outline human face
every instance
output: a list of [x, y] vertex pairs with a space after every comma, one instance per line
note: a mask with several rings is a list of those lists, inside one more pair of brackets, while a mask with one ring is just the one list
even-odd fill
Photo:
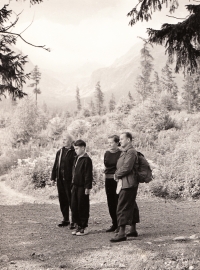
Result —
[[116, 150], [118, 147], [118, 143], [115, 142], [113, 138], [108, 138], [108, 145], [110, 150]]
[[121, 134], [120, 137], [120, 143], [123, 148], [127, 146], [130, 142], [130, 138], [127, 138], [125, 134]]
[[72, 146], [71, 145], [71, 142], [68, 137], [64, 137], [62, 138], [63, 146], [68, 147]]
[[75, 151], [78, 156], [83, 155], [85, 152], [85, 147], [83, 146], [74, 146]]

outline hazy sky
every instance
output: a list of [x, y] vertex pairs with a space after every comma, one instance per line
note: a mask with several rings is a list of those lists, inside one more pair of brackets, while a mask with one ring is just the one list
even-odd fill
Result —
[[[14, 0], [9, 1], [1, 0], [0, 8], [5, 3], [10, 2], [10, 6], [17, 14], [23, 10], [17, 25], [12, 31], [21, 32], [33, 21], [32, 25], [23, 33], [23, 37], [28, 41], [38, 45], [45, 45], [51, 49], [51, 53], [26, 45], [22, 42], [18, 42], [17, 47], [30, 57], [31, 61], [43, 68], [54, 70], [68, 70], [79, 67], [89, 62], [99, 63], [104, 66], [112, 64], [113, 61], [128, 51], [138, 40], [137, 36], [146, 37], [146, 27], [159, 28], [163, 22], [167, 21], [171, 23], [175, 20], [166, 17], [167, 11], [154, 15], [154, 20], [149, 23], [139, 23], [133, 27], [127, 26], [130, 19], [126, 16], [139, 0], [44, 0], [44, 3], [30, 7], [28, 1], [18, 0], [18, 3]], [[183, 16], [184, 9], [182, 6], [189, 1], [181, 0], [181, 7], [176, 14], [176, 16]]]

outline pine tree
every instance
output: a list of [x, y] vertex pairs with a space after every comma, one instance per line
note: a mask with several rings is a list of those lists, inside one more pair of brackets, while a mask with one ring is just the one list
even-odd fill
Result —
[[167, 62], [165, 66], [162, 70], [162, 88], [164, 92], [169, 94], [173, 97], [171, 98], [177, 99], [178, 89], [176, 82], [174, 80], [175, 76], [174, 78], [172, 70], [170, 67], [168, 63]]
[[130, 100], [129, 97], [122, 97], [118, 102], [116, 107], [116, 111], [124, 114], [129, 114], [132, 109], [134, 106], [133, 101]]
[[[188, 4], [184, 6], [189, 11], [189, 15], [184, 18], [176, 18], [180, 20], [173, 24], [165, 23], [162, 25], [160, 30], [157, 30], [148, 28], [147, 31], [149, 38], [149, 42], [165, 46], [170, 62], [176, 61], [175, 71], [178, 72], [182, 68], [190, 73], [197, 71], [198, 65], [198, 59], [200, 55], [200, 50], [199, 46], [200, 42], [200, 4], [191, 4], [191, 0], [188, 0]], [[179, 6], [178, 0], [138, 0], [138, 2], [134, 8], [128, 13], [128, 16], [131, 17], [130, 25], [132, 26], [139, 21], [148, 21], [152, 19], [152, 14], [157, 11], [161, 11], [164, 5], [169, 6], [170, 13], [175, 11]]]
[[95, 102], [97, 113], [98, 115], [102, 115], [104, 111], [104, 95], [101, 89], [100, 82], [98, 81], [95, 88]]
[[160, 78], [158, 72], [155, 71], [154, 74], [153, 89], [154, 87], [153, 92], [156, 94], [163, 92], [162, 91], [161, 83]]
[[95, 105], [92, 99], [91, 98], [90, 104], [90, 108], [91, 114], [92, 116], [96, 115], [96, 112]]
[[147, 97], [151, 95], [152, 91], [152, 84], [150, 78], [151, 78], [151, 74], [153, 70], [153, 63], [152, 65], [153, 58], [149, 51], [148, 44], [149, 43], [145, 42], [143, 47], [141, 51], [141, 75], [138, 76], [136, 80], [136, 89], [138, 93], [141, 97], [143, 102], [147, 99]]
[[184, 83], [182, 97], [184, 101], [183, 103], [185, 106], [188, 112], [190, 113], [194, 111], [200, 111], [200, 71], [198, 71], [198, 73], [193, 75], [189, 75], [189, 73], [186, 77], [185, 84]]
[[112, 112], [115, 110], [116, 103], [115, 98], [113, 93], [112, 92], [111, 98], [109, 102], [109, 111]]
[[133, 98], [129, 90], [128, 94], [128, 98], [131, 100], [129, 101], [133, 101]]
[[42, 108], [45, 113], [49, 112], [48, 111], [48, 107], [46, 103], [44, 102], [43, 101]]
[[76, 92], [76, 96], [77, 106], [77, 110], [80, 111], [82, 107], [81, 104], [80, 95], [80, 91], [78, 87], [77, 86]]
[[41, 90], [38, 87], [41, 77], [41, 74], [37, 65], [36, 65], [32, 72], [31, 73], [31, 79], [35, 82], [33, 83], [32, 83], [28, 86], [30, 87], [34, 87], [33, 92], [35, 94], [36, 98], [36, 105], [37, 103], [37, 98], [38, 94], [41, 94]]
[[[16, 14], [14, 11], [8, 9], [9, 4], [5, 4], [0, 10], [0, 101], [2, 96], [6, 97], [7, 92], [11, 96], [14, 101], [18, 98], [23, 98], [26, 94], [23, 90], [23, 86], [29, 78], [29, 74], [25, 74], [24, 67], [28, 60], [27, 56], [25, 56], [21, 53], [17, 53], [12, 49], [16, 44], [17, 38], [22, 40], [30, 45], [35, 47], [39, 47], [49, 51], [45, 46], [38, 46], [34, 45], [27, 41], [22, 37], [22, 33], [18, 33], [14, 31], [16, 25], [19, 19], [20, 14]], [[44, 0], [29, 0], [31, 5], [40, 3]], [[16, 16], [15, 20], [11, 21], [13, 17], [11, 17], [14, 12]]]

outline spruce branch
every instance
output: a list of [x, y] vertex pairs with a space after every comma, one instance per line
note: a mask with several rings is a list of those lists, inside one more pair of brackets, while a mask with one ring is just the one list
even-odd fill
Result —
[[4, 31], [0, 31], [0, 33], [4, 35], [4, 34], [13, 35], [18, 37], [22, 40], [29, 45], [33, 46], [34, 47], [41, 48], [49, 52], [50, 52], [50, 48], [46, 48], [45, 46], [47, 45], [35, 45], [25, 40], [21, 35], [22, 34], [10, 32]]

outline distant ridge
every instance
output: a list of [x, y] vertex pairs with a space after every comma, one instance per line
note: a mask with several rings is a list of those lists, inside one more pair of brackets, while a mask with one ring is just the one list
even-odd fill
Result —
[[[136, 78], [140, 73], [140, 51], [143, 45], [142, 41], [132, 46], [128, 52], [115, 60], [111, 66], [95, 69], [90, 76], [85, 76], [91, 72], [92, 69], [99, 65], [97, 63], [85, 65], [82, 69], [78, 69], [70, 73], [64, 72], [60, 73], [57, 71], [40, 70], [42, 74], [40, 84], [39, 86], [42, 92], [38, 97], [38, 102], [41, 104], [45, 103], [50, 107], [56, 108], [74, 109], [75, 101], [76, 87], [79, 86], [81, 98], [85, 100], [86, 103], [93, 97], [96, 83], [100, 80], [101, 88], [105, 95], [107, 102], [113, 92], [117, 101], [120, 97], [128, 95], [129, 90], [133, 96], [137, 94], [135, 87]], [[155, 47], [148, 46], [154, 59], [153, 63], [154, 65], [154, 69], [160, 74], [162, 68], [166, 65], [167, 57], [165, 54], [165, 48], [162, 46], [153, 46]], [[180, 91], [183, 85], [184, 78], [182, 73], [174, 75]], [[27, 73], [32, 71], [35, 65], [29, 58], [29, 61], [26, 65], [25, 70]], [[29, 87], [30, 81], [27, 81], [27, 83], [24, 87], [24, 91], [32, 96], [33, 89]]]

